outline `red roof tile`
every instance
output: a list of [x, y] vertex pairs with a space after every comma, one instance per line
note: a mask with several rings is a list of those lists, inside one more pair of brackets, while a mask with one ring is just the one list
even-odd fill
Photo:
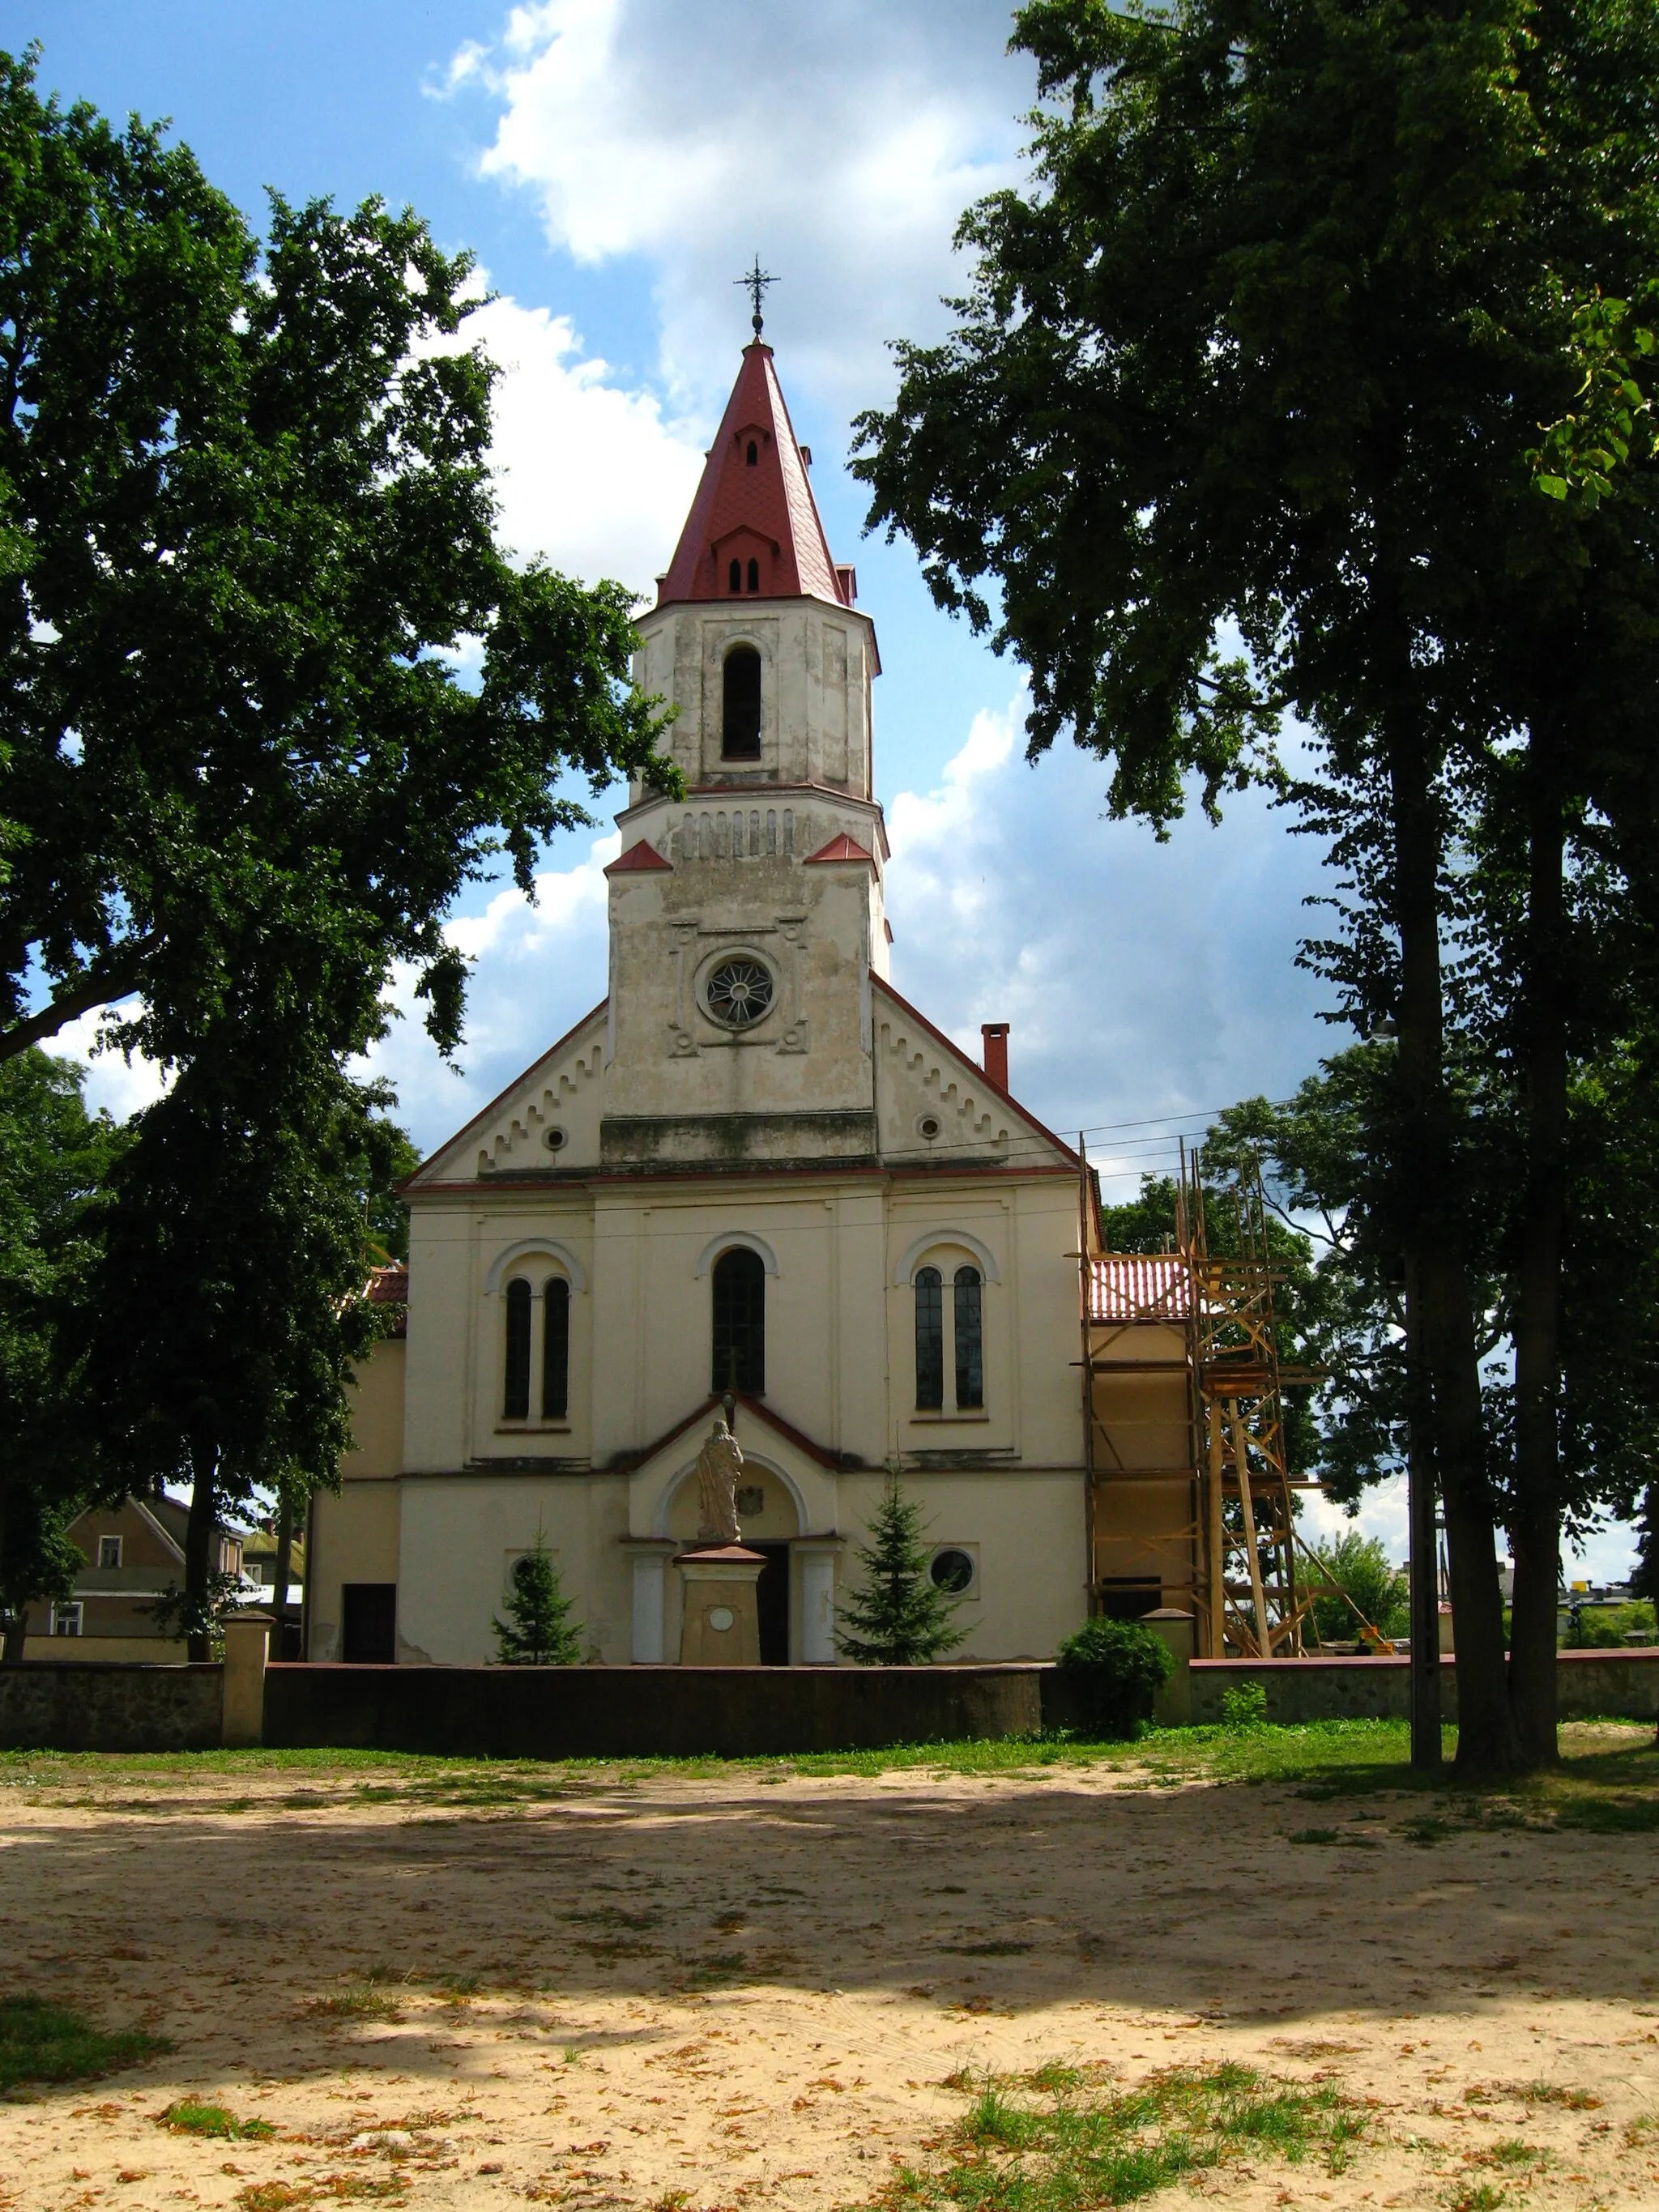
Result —
[[603, 871], [606, 877], [629, 872], [672, 871], [672, 863], [662, 857], [646, 842], [642, 840], [635, 843]]
[[842, 862], [861, 862], [873, 867], [875, 864], [872, 854], [845, 833], [841, 833], [809, 857], [805, 865]]
[[[750, 561], [757, 562], [760, 597], [811, 596], [834, 604], [851, 605], [853, 573], [833, 562], [768, 346], [757, 341], [743, 349], [742, 364], [672, 561], [659, 588], [658, 605], [746, 596]], [[729, 589], [730, 562], [737, 560], [743, 592], [734, 595]]]

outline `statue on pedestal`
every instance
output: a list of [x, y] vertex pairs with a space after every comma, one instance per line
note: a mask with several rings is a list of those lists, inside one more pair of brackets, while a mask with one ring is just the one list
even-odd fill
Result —
[[744, 1466], [742, 1452], [724, 1419], [716, 1419], [697, 1459], [700, 1516], [697, 1540], [700, 1545], [735, 1545], [740, 1540], [735, 1502], [736, 1487]]

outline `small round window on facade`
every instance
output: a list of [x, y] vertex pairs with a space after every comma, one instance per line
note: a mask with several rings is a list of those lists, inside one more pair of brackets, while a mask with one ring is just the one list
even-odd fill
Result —
[[933, 1555], [930, 1570], [931, 1578], [936, 1588], [949, 1595], [960, 1595], [970, 1588], [975, 1579], [975, 1561], [969, 1553], [959, 1547], [943, 1547]]
[[773, 978], [765, 966], [752, 957], [740, 956], [722, 960], [710, 974], [706, 987], [707, 1008], [714, 1018], [727, 1027], [741, 1030], [757, 1024], [770, 1011], [774, 998]]
[[925, 1114], [918, 1117], [915, 1126], [917, 1133], [928, 1142], [936, 1139], [942, 1133], [942, 1123], [939, 1116], [932, 1114]]
[[555, 1124], [545, 1130], [543, 1141], [545, 1146], [550, 1152], [556, 1152], [564, 1149], [568, 1141], [567, 1130]]

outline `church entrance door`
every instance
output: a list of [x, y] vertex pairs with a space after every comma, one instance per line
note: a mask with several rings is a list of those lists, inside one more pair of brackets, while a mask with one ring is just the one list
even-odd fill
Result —
[[757, 1591], [760, 1654], [762, 1665], [787, 1666], [790, 1656], [789, 1614], [790, 1575], [790, 1547], [787, 1542], [744, 1540], [746, 1548], [763, 1555], [767, 1562], [757, 1578]]

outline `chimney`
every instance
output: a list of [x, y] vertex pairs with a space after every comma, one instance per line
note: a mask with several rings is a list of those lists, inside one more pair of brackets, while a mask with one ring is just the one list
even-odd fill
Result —
[[981, 1024], [981, 1034], [983, 1042], [982, 1061], [984, 1071], [996, 1086], [1006, 1093], [1008, 1090], [1008, 1066], [1007, 1043], [1010, 1024], [1005, 1022]]

